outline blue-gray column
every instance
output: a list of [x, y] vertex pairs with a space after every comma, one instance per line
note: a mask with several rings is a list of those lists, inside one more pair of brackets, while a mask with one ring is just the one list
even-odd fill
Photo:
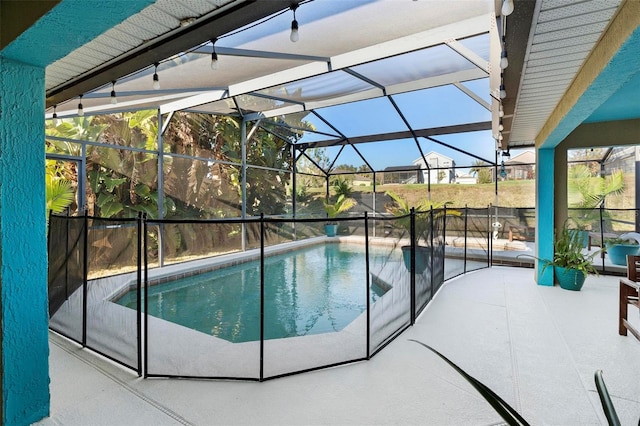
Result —
[[112, 0], [90, 1], [63, 0], [0, 51], [0, 277], [1, 361], [2, 417], [0, 423], [8, 425], [28, 425], [49, 415], [48, 327], [46, 225], [44, 171], [45, 165], [44, 138], [45, 67], [152, 3], [154, 0]]
[[43, 143], [44, 125], [43, 115], [44, 105], [44, 69], [5, 59], [0, 57], [0, 192], [0, 277], [2, 312], [2, 363], [3, 419], [5, 424], [28, 424], [48, 415], [49, 403], [48, 349], [47, 330], [48, 321], [47, 296], [47, 267], [44, 174], [45, 163]]
[[[554, 236], [554, 211], [555, 207], [554, 196], [555, 192], [554, 187], [555, 180], [554, 165], [554, 159], [555, 149], [537, 149], [536, 154], [536, 213], [537, 217], [536, 238], [536, 257], [539, 259], [553, 259], [554, 250], [553, 246]], [[538, 284], [552, 286], [554, 285], [554, 279], [553, 270], [550, 266], [544, 269], [543, 262], [536, 260], [536, 279]]]

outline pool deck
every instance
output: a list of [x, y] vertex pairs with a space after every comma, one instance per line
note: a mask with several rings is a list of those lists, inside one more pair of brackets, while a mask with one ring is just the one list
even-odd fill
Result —
[[[471, 386], [434, 355], [408, 339], [415, 339], [431, 345], [490, 387], [512, 405], [532, 424], [575, 425], [606, 424], [595, 389], [593, 374], [598, 368], [602, 370], [622, 424], [636, 424], [640, 415], [640, 342], [617, 334], [618, 277], [591, 275], [580, 293], [535, 285], [532, 268], [493, 267], [463, 275], [446, 283], [415, 324], [369, 361], [262, 382], [247, 382], [137, 378], [128, 371], [52, 333], [50, 339], [51, 416], [38, 425], [87, 425], [254, 424], [258, 425], [383, 424], [488, 425], [502, 424], [502, 420]], [[632, 311], [631, 321], [638, 326], [640, 318]]]

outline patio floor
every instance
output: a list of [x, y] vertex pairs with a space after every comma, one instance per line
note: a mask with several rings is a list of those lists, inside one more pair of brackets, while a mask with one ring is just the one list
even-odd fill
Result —
[[[593, 380], [594, 371], [601, 368], [622, 423], [636, 425], [640, 416], [640, 343], [631, 336], [623, 337], [617, 334], [618, 277], [590, 276], [581, 292], [571, 292], [555, 287], [536, 286], [532, 269], [495, 267], [464, 275], [446, 283], [414, 326], [401, 335], [370, 361], [263, 382], [244, 382], [164, 379], [139, 379], [129, 372], [82, 349], [55, 334], [50, 335], [51, 416], [37, 424], [44, 425], [276, 424], [280, 425], [365, 424], [493, 425], [503, 423], [501, 419], [470, 385], [440, 359], [409, 339], [416, 339], [433, 346], [472, 375], [490, 387], [514, 407], [532, 424], [575, 425], [606, 424]], [[640, 324], [640, 316], [631, 311], [631, 322]]]

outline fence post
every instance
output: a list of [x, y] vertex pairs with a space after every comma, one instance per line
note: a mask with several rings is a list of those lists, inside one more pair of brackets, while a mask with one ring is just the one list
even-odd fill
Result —
[[143, 228], [143, 249], [144, 257], [143, 257], [144, 273], [143, 277], [144, 281], [144, 340], [144, 351], [143, 374], [144, 378], [148, 378], [148, 322], [149, 324], [148, 317], [148, 235], [146, 217], [142, 224]]
[[[601, 203], [599, 209], [600, 228], [601, 246], [602, 249], [605, 249], [604, 230], [604, 207], [603, 203]], [[605, 267], [604, 251], [601, 254], [602, 268], [602, 272], [606, 272]], [[589, 241], [589, 237], [587, 235], [587, 241]]]
[[365, 261], [366, 283], [366, 334], [367, 332], [366, 341], [366, 349], [367, 359], [370, 359], [370, 314], [370, 274], [369, 251], [369, 241], [368, 212], [365, 210], [364, 214], [365, 242]]
[[88, 244], [89, 246], [88, 237], [88, 210], [85, 210], [84, 221], [84, 234], [83, 257], [83, 296], [82, 319], [82, 346], [86, 348], [87, 330], [87, 318], [88, 282]]
[[[491, 267], [492, 261], [492, 241], [493, 243], [491, 228], [492, 230], [492, 224], [495, 220], [497, 223], [497, 213], [495, 219], [493, 219], [492, 212], [492, 204], [489, 204], [488, 208], [488, 212], [487, 219], [488, 220], [487, 227], [488, 230], [487, 235], [488, 239], [487, 244], [488, 251], [487, 264], [488, 267]], [[497, 206], [496, 208], [496, 214], [497, 212]]]
[[463, 273], [467, 273], [467, 240], [468, 218], [468, 205], [465, 205], [464, 226], [464, 253], [463, 258], [464, 262], [463, 267]]
[[446, 239], [447, 219], [447, 208], [446, 203], [444, 207], [443, 228], [443, 276], [446, 269], [445, 267], [446, 265], [446, 244], [447, 246]]
[[430, 251], [429, 249], [430, 255], [430, 290], [431, 296], [429, 300], [433, 297], [434, 275], [434, 212], [433, 205], [430, 205], [430, 223], [429, 232], [430, 238], [429, 236]]
[[411, 325], [415, 325], [416, 313], [415, 305], [416, 295], [416, 284], [415, 280], [416, 260], [416, 226], [415, 222], [416, 218], [415, 213], [415, 208], [412, 207], [410, 211], [410, 257], [411, 261], [410, 274], [410, 301], [411, 305], [410, 312]]
[[[70, 297], [69, 286], [69, 260], [70, 256], [69, 249], [69, 241], [70, 225], [69, 216], [67, 216], [65, 222], [66, 229], [65, 240], [65, 301]], [[48, 245], [47, 249], [50, 254], [50, 247], [51, 241], [50, 237], [51, 229], [51, 220], [54, 212], [50, 211], [48, 233]]]
[[265, 235], [264, 222], [264, 213], [260, 213], [260, 218], [260, 365], [259, 380], [264, 381], [264, 307], [265, 309], [264, 299], [265, 293], [264, 288], [265, 284], [264, 263], [264, 239]]
[[136, 220], [137, 230], [137, 252], [136, 256], [137, 260], [137, 270], [136, 274], [137, 282], [136, 290], [137, 306], [136, 312], [137, 316], [137, 357], [138, 367], [137, 369], [138, 377], [140, 377], [142, 373], [142, 344], [141, 340], [142, 338], [141, 331], [142, 317], [141, 313], [142, 307], [141, 305], [142, 301], [141, 295], [142, 275], [142, 259], [143, 253], [142, 249], [143, 239], [143, 224], [142, 213], [139, 212]]

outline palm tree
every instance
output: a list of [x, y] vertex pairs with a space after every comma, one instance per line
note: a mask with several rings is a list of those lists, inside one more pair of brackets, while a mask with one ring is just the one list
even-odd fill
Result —
[[[605, 177], [596, 175], [585, 165], [581, 164], [569, 168], [568, 185], [568, 202], [569, 208], [577, 209], [571, 217], [579, 229], [588, 229], [592, 227], [595, 222], [599, 221], [599, 213], [598, 209], [603, 206], [607, 196], [615, 196], [623, 194], [625, 190], [624, 175], [621, 170], [617, 170]], [[605, 212], [603, 212], [603, 219], [609, 219]]]
[[[409, 215], [413, 207], [416, 213], [425, 213], [434, 210], [434, 219], [438, 219], [446, 213], [447, 216], [460, 216], [461, 214], [458, 210], [446, 209], [451, 203], [450, 201], [439, 202], [423, 199], [414, 206], [410, 205], [408, 201], [401, 196], [391, 191], [385, 193], [394, 200], [394, 204], [385, 206], [386, 210], [395, 216], [399, 217], [398, 224], [404, 228], [409, 233], [411, 232], [410, 219]], [[430, 221], [422, 219], [423, 220], [416, 220], [415, 239], [425, 238], [431, 225]]]
[[46, 181], [46, 210], [47, 214], [51, 211], [54, 213], [62, 213], [74, 200], [75, 193], [72, 182], [59, 178], [47, 173], [45, 177]]
[[597, 208], [604, 202], [606, 197], [610, 195], [621, 195], [625, 189], [624, 176], [622, 170], [617, 170], [605, 177], [594, 175], [588, 167], [582, 164], [569, 168], [568, 186], [569, 206], [576, 208]]
[[492, 173], [489, 167], [487, 167], [491, 165], [481, 160], [477, 160], [473, 163], [473, 167], [470, 169], [470, 173], [478, 178], [478, 183], [482, 184], [487, 183], [492, 183]]
[[326, 213], [330, 219], [337, 217], [338, 215], [347, 211], [354, 207], [357, 203], [354, 199], [345, 197], [345, 195], [341, 193], [334, 204], [326, 203], [324, 204]]

